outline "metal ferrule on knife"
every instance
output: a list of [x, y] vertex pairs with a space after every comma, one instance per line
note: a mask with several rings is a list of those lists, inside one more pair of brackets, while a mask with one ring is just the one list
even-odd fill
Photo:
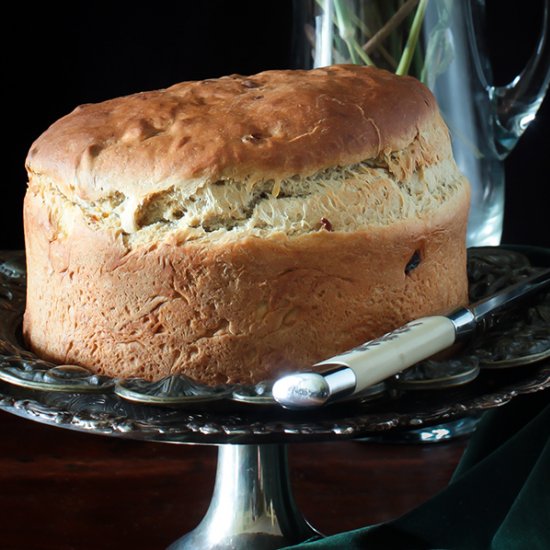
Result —
[[522, 303], [525, 299], [550, 285], [550, 269], [546, 269], [487, 298], [468, 307], [460, 308], [447, 315], [438, 315], [417, 319], [381, 337], [314, 365], [315, 372], [301, 372], [290, 374], [276, 381], [272, 391], [274, 399], [285, 407], [297, 409], [313, 408], [356, 394], [377, 383], [449, 347], [459, 341], [468, 340], [475, 334], [491, 327], [502, 314]]

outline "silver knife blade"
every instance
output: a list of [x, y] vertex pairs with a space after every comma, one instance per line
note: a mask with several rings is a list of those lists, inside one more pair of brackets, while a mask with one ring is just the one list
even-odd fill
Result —
[[513, 309], [524, 302], [531, 296], [542, 290], [550, 284], [550, 269], [546, 269], [525, 279], [507, 287], [488, 298], [479, 301], [469, 307], [475, 318], [477, 329], [483, 331], [491, 328], [496, 321], [505, 313]]

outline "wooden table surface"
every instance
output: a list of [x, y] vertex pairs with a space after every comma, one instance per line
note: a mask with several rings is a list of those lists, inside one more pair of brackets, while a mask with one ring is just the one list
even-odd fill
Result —
[[[176, 445], [132, 441], [75, 432], [43, 425], [0, 411], [0, 549], [8, 550], [162, 549], [198, 524], [208, 506], [213, 487], [217, 450], [214, 446]], [[298, 506], [313, 526], [328, 535], [393, 518], [425, 501], [445, 486], [464, 449], [465, 440], [453, 442], [424, 445], [403, 445], [348, 442], [293, 444], [289, 446], [289, 461], [293, 491]]]

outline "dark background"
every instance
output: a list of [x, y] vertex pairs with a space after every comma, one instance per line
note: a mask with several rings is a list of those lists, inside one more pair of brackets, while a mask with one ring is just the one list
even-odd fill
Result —
[[[136, 3], [116, 2], [74, 3], [70, 9], [53, 3], [41, 3], [40, 7], [18, 6], [5, 24], [3, 80], [5, 92], [3, 117], [7, 171], [5, 177], [0, 220], [0, 248], [23, 248], [21, 207], [26, 182], [24, 159], [33, 140], [53, 122], [79, 104], [99, 101], [120, 95], [167, 86], [178, 81], [207, 78], [232, 73], [250, 74], [261, 70], [292, 67], [292, 0], [245, 0], [202, 0], [198, 2], [153, 2], [140, 6]], [[550, 153], [550, 107], [547, 99], [543, 104], [536, 119], [506, 162], [507, 186], [505, 225], [503, 242], [550, 246], [550, 225], [547, 201], [549, 183], [548, 168]], [[488, 17], [485, 36], [491, 56], [496, 84], [507, 83], [518, 73], [533, 50], [542, 20], [542, 0], [519, 3], [510, 1], [488, 0]]]

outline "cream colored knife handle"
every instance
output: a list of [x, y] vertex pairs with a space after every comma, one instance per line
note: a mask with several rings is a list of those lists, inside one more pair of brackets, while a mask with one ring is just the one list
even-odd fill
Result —
[[[316, 371], [319, 372], [319, 367], [337, 367], [347, 367], [353, 371], [356, 381], [353, 393], [357, 393], [370, 386], [379, 382], [452, 345], [456, 339], [456, 327], [452, 320], [444, 316], [431, 316], [415, 320], [377, 339], [370, 341], [351, 350], [314, 365]], [[327, 379], [332, 375], [328, 374]]]

